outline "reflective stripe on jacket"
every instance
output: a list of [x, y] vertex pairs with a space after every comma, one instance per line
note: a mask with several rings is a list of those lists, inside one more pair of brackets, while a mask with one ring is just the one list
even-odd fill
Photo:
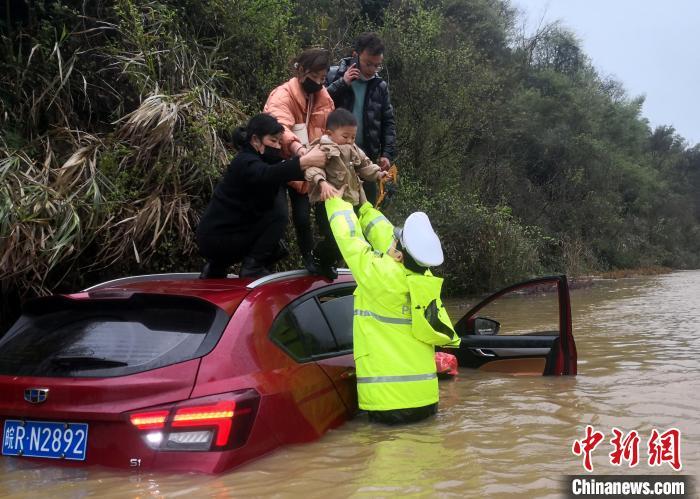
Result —
[[[353, 337], [360, 408], [367, 410], [386, 410], [426, 406], [438, 402], [438, 389], [433, 345], [459, 345], [457, 334], [448, 335], [421, 327], [418, 331], [414, 324], [412, 305], [426, 306], [433, 300], [439, 301], [439, 287], [435, 287], [436, 279], [427, 272], [425, 276], [411, 271], [385, 253], [393, 239], [393, 225], [367, 202], [360, 209], [360, 220], [356, 217], [351, 205], [339, 198], [333, 198], [325, 202], [331, 228], [339, 248], [357, 283], [354, 299]], [[411, 295], [420, 297], [424, 304], [412, 304]], [[411, 288], [423, 290], [413, 294]]]

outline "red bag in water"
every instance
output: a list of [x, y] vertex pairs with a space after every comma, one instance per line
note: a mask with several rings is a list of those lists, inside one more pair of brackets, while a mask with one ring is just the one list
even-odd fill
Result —
[[456, 376], [458, 373], [458, 363], [457, 359], [454, 355], [444, 352], [436, 352], [435, 354], [436, 370], [438, 375], [445, 376]]

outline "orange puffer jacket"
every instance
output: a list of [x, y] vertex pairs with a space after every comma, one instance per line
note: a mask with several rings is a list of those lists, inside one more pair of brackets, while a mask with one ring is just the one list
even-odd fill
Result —
[[[282, 152], [285, 158], [290, 158], [297, 147], [292, 145], [300, 140], [291, 131], [293, 125], [306, 122], [308, 102], [307, 96], [303, 90], [297, 77], [293, 77], [288, 81], [274, 89], [270, 94], [264, 107], [264, 112], [271, 114], [285, 127], [282, 143]], [[328, 114], [334, 110], [334, 102], [324, 87], [320, 90], [313, 95], [313, 103], [309, 120], [308, 131], [309, 142], [312, 142], [323, 135]]]

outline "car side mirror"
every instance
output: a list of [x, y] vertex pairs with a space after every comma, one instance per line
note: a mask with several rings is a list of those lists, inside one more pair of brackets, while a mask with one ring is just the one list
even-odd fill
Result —
[[500, 323], [497, 321], [489, 318], [477, 317], [474, 321], [474, 334], [479, 335], [496, 335], [500, 328]]

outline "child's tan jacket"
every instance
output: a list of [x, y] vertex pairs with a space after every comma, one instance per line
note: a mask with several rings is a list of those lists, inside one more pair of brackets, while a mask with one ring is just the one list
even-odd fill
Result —
[[344, 200], [355, 206], [359, 204], [359, 198], [360, 180], [376, 181], [380, 172], [380, 167], [372, 162], [356, 144], [339, 145], [334, 143], [326, 134], [310, 144], [310, 149], [319, 148], [326, 153], [328, 160], [324, 168], [312, 167], [305, 170], [305, 178], [312, 183], [309, 198], [311, 203], [320, 203], [320, 187], [319, 182], [324, 179], [337, 189], [346, 186], [343, 196]]

